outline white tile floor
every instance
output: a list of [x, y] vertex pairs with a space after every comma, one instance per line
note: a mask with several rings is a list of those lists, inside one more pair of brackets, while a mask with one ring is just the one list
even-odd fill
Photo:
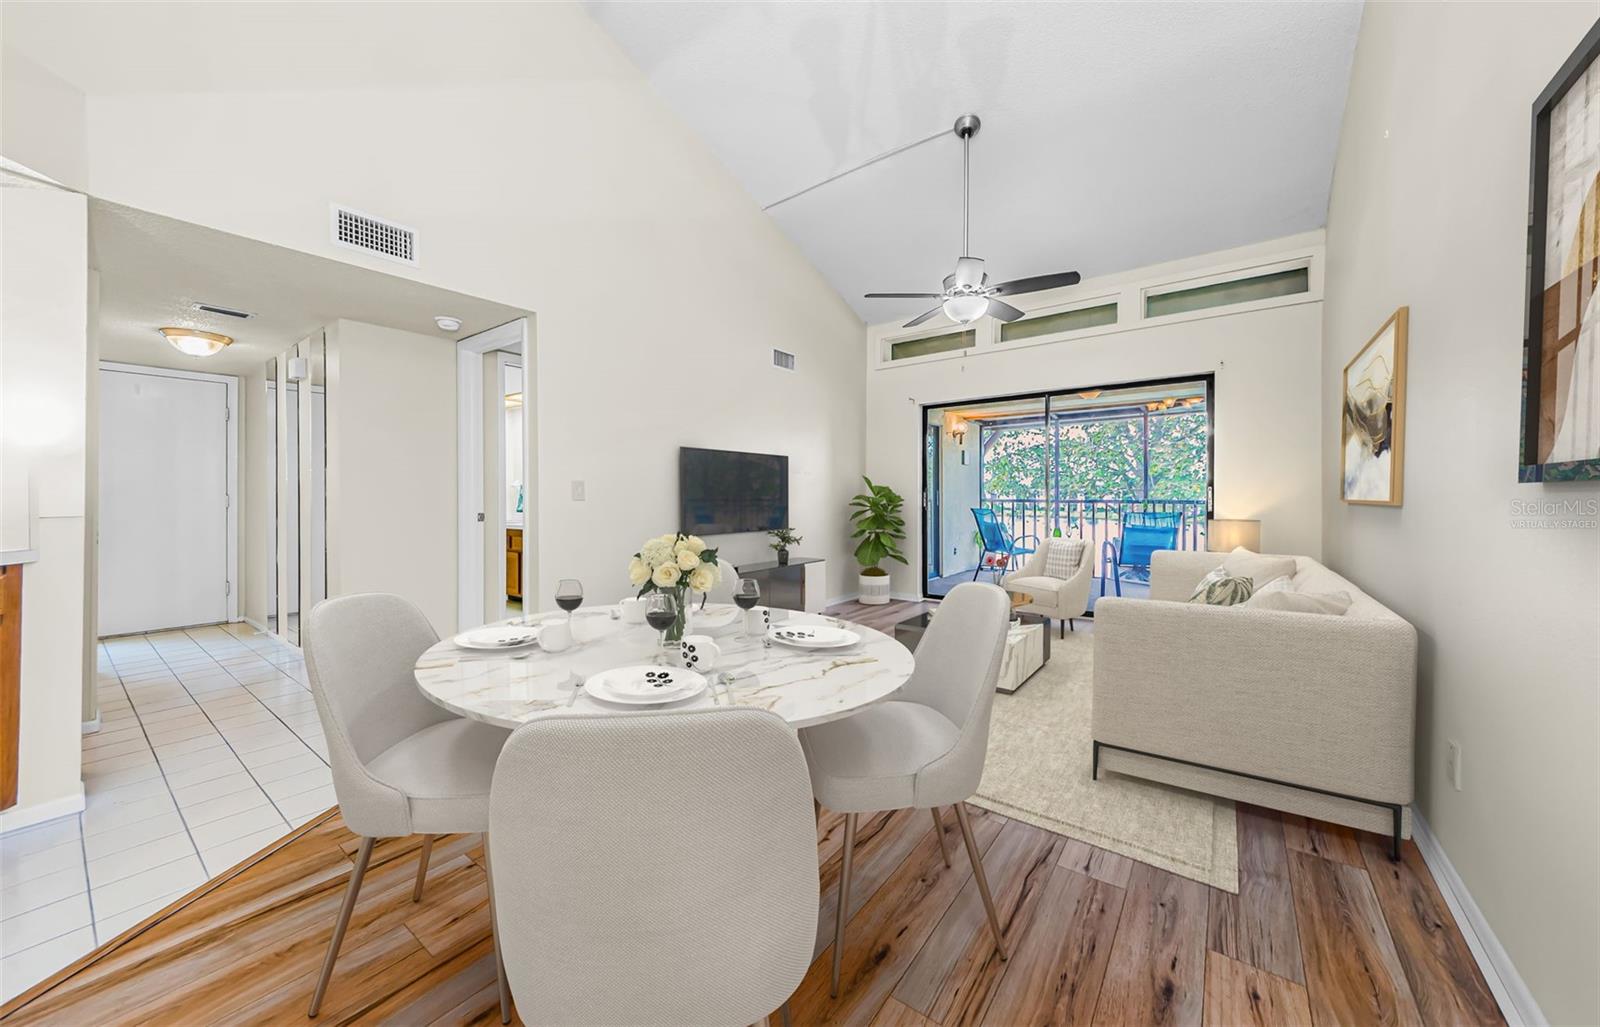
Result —
[[325, 743], [299, 651], [242, 623], [109, 639], [98, 646], [101, 729], [83, 739], [85, 812], [0, 837], [0, 1002], [8, 999], [334, 804]]

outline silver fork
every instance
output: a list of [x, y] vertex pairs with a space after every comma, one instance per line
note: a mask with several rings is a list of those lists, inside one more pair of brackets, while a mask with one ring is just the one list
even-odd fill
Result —
[[569, 708], [573, 706], [582, 690], [584, 683], [583, 679], [574, 674], [574, 686], [566, 704]]

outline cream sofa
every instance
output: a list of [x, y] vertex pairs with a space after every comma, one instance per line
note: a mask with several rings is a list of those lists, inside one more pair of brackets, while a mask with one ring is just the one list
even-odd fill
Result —
[[1017, 607], [1017, 611], [1060, 620], [1062, 638], [1073, 618], [1085, 616], [1093, 575], [1093, 560], [1086, 546], [1075, 574], [1065, 579], [1046, 576], [1045, 569], [1047, 550], [1052, 540], [1046, 540], [1037, 551], [1030, 555], [1019, 570], [1003, 577], [1001, 584], [1007, 591], [1031, 595], [1034, 602]]
[[1092, 732], [1095, 774], [1109, 770], [1390, 835], [1396, 857], [1401, 838], [1409, 835], [1413, 789], [1417, 635], [1410, 624], [1313, 559], [1295, 556], [1294, 588], [1307, 592], [1348, 592], [1354, 604], [1341, 616], [1186, 603], [1201, 578], [1224, 561], [1225, 553], [1167, 551], [1153, 556], [1150, 600], [1102, 598], [1095, 607]]

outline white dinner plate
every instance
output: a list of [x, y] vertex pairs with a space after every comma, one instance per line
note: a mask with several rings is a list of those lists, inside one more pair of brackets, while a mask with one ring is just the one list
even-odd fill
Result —
[[454, 637], [453, 642], [458, 647], [476, 650], [498, 650], [515, 648], [532, 644], [538, 641], [539, 633], [537, 628], [513, 624], [481, 627], [464, 632]]
[[696, 607], [692, 609], [689, 621], [690, 630], [703, 633], [709, 633], [734, 624], [741, 611], [733, 604], [709, 604], [703, 609]]
[[822, 625], [791, 625], [777, 624], [768, 628], [767, 637], [775, 642], [796, 648], [811, 650], [818, 650], [844, 648], [859, 643], [861, 639], [857, 633], [846, 629]]
[[584, 682], [584, 691], [594, 698], [610, 702], [634, 705], [649, 705], [679, 701], [697, 696], [707, 688], [707, 679], [699, 673], [681, 668], [653, 665], [639, 665], [611, 669], [592, 676]]

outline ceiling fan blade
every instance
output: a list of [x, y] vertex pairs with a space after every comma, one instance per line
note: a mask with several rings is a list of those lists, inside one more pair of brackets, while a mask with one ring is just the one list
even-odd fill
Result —
[[917, 326], [927, 321], [933, 317], [941, 313], [943, 308], [942, 305], [934, 308], [920, 315], [903, 325], [904, 328], [909, 328]]
[[869, 293], [864, 295], [865, 298], [939, 298], [943, 295], [939, 293], [915, 292], [887, 292], [883, 293]]
[[1025, 316], [1024, 311], [993, 297], [989, 297], [987, 313], [992, 316], [1004, 322], [1012, 322]]
[[989, 290], [992, 295], [1014, 295], [1074, 285], [1078, 284], [1081, 279], [1079, 272], [1064, 272], [1014, 280], [998, 284]]

